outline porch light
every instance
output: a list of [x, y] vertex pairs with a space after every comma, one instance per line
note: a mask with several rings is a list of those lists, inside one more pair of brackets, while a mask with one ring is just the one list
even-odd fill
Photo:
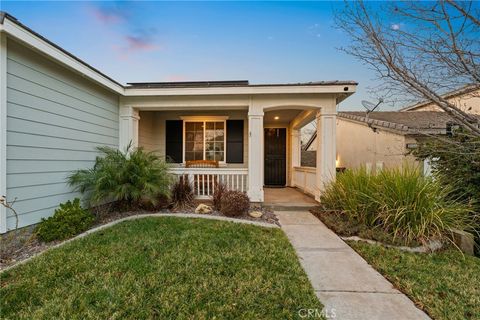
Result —
[[274, 119], [275, 120], [279, 120], [279, 116], [275, 116]]

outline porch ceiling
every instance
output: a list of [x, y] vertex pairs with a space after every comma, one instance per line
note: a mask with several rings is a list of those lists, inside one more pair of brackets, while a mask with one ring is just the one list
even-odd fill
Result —
[[264, 123], [268, 124], [283, 123], [289, 123], [303, 111], [301, 110], [288, 109], [284, 110], [274, 110], [265, 112], [264, 117]]

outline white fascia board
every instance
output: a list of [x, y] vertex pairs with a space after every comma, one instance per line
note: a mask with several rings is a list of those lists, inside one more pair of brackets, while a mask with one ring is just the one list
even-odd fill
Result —
[[0, 31], [34, 49], [59, 62], [68, 68], [97, 83], [119, 94], [124, 95], [124, 87], [116, 83], [88, 67], [80, 62], [32, 33], [6, 18], [2, 24], [0, 24]]
[[[143, 89], [125, 88], [124, 96], [174, 96], [197, 95], [244, 95], [267, 94], [317, 94], [321, 93], [328, 94], [353, 94], [356, 89], [356, 85], [324, 85], [314, 86], [310, 85], [306, 86], [291, 85], [293, 86], [284, 85], [279, 86], [256, 86], [234, 87], [221, 87], [199, 88], [149, 88]], [[348, 91], [344, 91], [344, 87], [348, 87]]]

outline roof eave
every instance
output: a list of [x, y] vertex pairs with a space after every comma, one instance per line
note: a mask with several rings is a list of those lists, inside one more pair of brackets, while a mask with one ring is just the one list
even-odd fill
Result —
[[[348, 96], [352, 94], [356, 91], [356, 85], [351, 84], [351, 85], [308, 85], [303, 86], [299, 85], [269, 85], [265, 86], [259, 85], [225, 87], [179, 88], [145, 88], [141, 89], [137, 88], [125, 88], [124, 96], [174, 96], [197, 95], [235, 95], [268, 94], [316, 94], [320, 93], [327, 94], [346, 95]], [[349, 87], [347, 91], [345, 91], [345, 87]]]

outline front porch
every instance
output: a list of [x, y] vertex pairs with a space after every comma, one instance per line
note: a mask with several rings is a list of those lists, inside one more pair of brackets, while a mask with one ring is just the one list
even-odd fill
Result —
[[306, 194], [301, 190], [297, 188], [291, 187], [278, 188], [264, 187], [264, 193], [265, 197], [264, 200], [263, 205], [276, 211], [303, 211], [308, 210], [318, 205], [318, 203], [313, 197]]
[[[237, 94], [233, 93], [240, 88], [221, 88], [221, 94], [196, 95], [184, 93], [161, 95], [162, 90], [144, 97], [138, 96], [126, 97], [122, 103], [120, 118], [120, 149], [131, 143], [157, 153], [172, 163], [172, 173], [178, 176], [187, 176], [194, 187], [197, 198], [207, 198], [212, 195], [216, 183], [224, 183], [229, 189], [246, 192], [253, 202], [287, 202], [296, 201], [314, 203], [313, 199], [302, 194], [298, 190], [310, 195], [318, 201], [324, 186], [335, 178], [336, 104], [354, 91], [354, 85], [306, 85], [301, 91], [298, 86], [284, 86], [264, 91], [257, 88]], [[317, 123], [317, 168], [301, 168], [301, 128], [313, 121]], [[201, 160], [217, 161], [219, 168], [190, 168], [186, 166], [186, 161]], [[266, 189], [272, 185], [279, 187], [297, 187], [285, 189]], [[207, 88], [211, 91], [216, 88]]]

